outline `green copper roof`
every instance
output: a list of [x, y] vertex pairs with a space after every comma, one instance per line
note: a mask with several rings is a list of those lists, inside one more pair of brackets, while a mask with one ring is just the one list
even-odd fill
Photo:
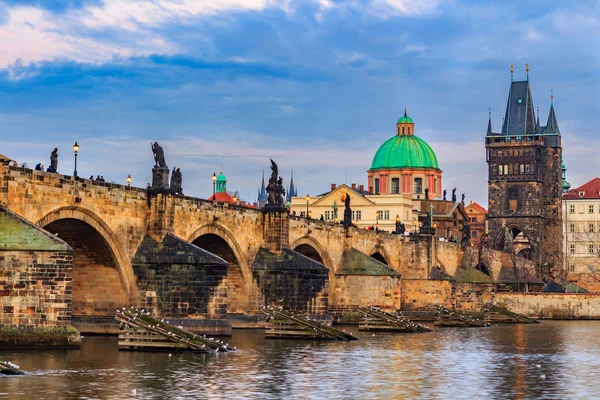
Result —
[[226, 182], [226, 178], [224, 174], [221, 172], [218, 176], [216, 181], [219, 182]]
[[380, 169], [415, 168], [432, 168], [439, 169], [436, 155], [429, 145], [423, 140], [415, 136], [398, 135], [391, 138], [384, 142], [376, 152], [371, 165], [371, 170]]
[[405, 114], [405, 115], [400, 118], [397, 122], [398, 123], [414, 123], [412, 119]]

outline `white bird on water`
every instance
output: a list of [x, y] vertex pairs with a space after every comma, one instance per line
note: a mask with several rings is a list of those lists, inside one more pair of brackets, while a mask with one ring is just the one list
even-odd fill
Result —
[[545, 380], [546, 376], [547, 375], [543, 374], [539, 377], [543, 380]]
[[542, 365], [538, 364], [537, 363], [536, 368], [541, 368], [541, 366]]
[[136, 389], [132, 389], [131, 392], [133, 395], [136, 395], [137, 391]]

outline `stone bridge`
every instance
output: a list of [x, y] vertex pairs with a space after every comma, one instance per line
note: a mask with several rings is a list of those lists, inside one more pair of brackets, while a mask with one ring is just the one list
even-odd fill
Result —
[[[134, 261], [143, 241], [148, 237], [160, 243], [168, 233], [219, 257], [227, 262], [226, 281], [226, 312], [230, 314], [244, 314], [256, 312], [263, 304], [284, 304], [288, 293], [276, 292], [283, 281], [270, 281], [252, 269], [264, 248], [277, 255], [285, 247], [325, 265], [327, 282], [317, 283], [318, 268], [313, 266], [309, 275], [296, 275], [295, 279], [306, 280], [312, 306], [332, 307], [363, 303], [379, 303], [400, 306], [400, 275], [403, 280], [428, 280], [433, 266], [437, 266], [448, 275], [454, 275], [459, 266], [474, 263], [457, 244], [437, 241], [431, 236], [400, 236], [353, 228], [346, 232], [341, 225], [292, 217], [286, 212], [273, 216], [255, 209], [144, 189], [9, 166], [7, 162], [0, 162], [0, 204], [15, 213], [63, 239], [74, 249], [72, 272], [72, 317], [110, 317], [117, 307], [147, 303], [165, 283], [155, 283], [141, 290], [139, 270]], [[493, 262], [487, 268], [493, 279], [498, 276], [502, 262]], [[215, 314], [213, 305], [213, 312], [195, 312], [190, 318]], [[215, 286], [210, 289], [209, 297], [221, 292]], [[293, 291], [302, 292], [303, 282], [298, 282]], [[174, 299], [177, 308], [186, 299]], [[271, 271], [270, 280], [281, 272]], [[326, 299], [325, 303], [318, 303], [319, 296]], [[304, 303], [296, 306], [301, 309], [308, 307]], [[288, 273], [294, 268], [281, 267]], [[173, 291], [183, 290], [178, 285]]]

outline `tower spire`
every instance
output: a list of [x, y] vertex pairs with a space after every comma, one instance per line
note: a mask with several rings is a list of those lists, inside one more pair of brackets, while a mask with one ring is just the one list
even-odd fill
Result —
[[560, 136], [560, 131], [558, 125], [553, 103], [554, 96], [553, 95], [553, 91], [551, 91], [551, 105], [547, 123], [544, 133], [552, 133], [559, 134]]
[[489, 137], [492, 133], [491, 116], [491, 108], [488, 108], [488, 118], [489, 116], [488, 123], [487, 134]]
[[539, 117], [539, 106], [537, 106], [537, 116], [535, 130], [537, 134], [541, 134], [541, 129]]
[[404, 111], [404, 115], [406, 118], [407, 114], [407, 108], [405, 103]]

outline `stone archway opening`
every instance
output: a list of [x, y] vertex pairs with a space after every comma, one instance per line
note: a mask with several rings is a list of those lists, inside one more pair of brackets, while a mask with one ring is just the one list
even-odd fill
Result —
[[293, 250], [307, 257], [324, 265], [324, 262], [318, 251], [315, 248], [308, 244], [302, 244], [298, 246]]
[[117, 260], [109, 245], [100, 233], [93, 227], [87, 223], [73, 218], [67, 218], [54, 221], [42, 227], [67, 242], [74, 250], [72, 266], [72, 317], [113, 317], [116, 309], [129, 305], [126, 286], [122, 281]]
[[386, 265], [388, 265], [388, 263], [384, 255], [383, 256], [380, 252], [376, 252], [372, 254], [371, 257], [380, 262]]
[[529, 238], [525, 232], [519, 226], [508, 226], [501, 230], [496, 240], [496, 248], [506, 251], [511, 251], [521, 256], [526, 259], [531, 259], [533, 251], [533, 247]]
[[247, 311], [249, 306], [249, 296], [240, 266], [240, 263], [236, 256], [234, 251], [224, 238], [218, 235], [211, 233], [207, 233], [197, 238], [191, 243], [197, 246], [224, 259], [228, 264], [227, 287], [228, 313], [243, 313]]
[[485, 274], [491, 277], [491, 273], [488, 267], [483, 263], [480, 263], [476, 265], [475, 268], [476, 269]]

